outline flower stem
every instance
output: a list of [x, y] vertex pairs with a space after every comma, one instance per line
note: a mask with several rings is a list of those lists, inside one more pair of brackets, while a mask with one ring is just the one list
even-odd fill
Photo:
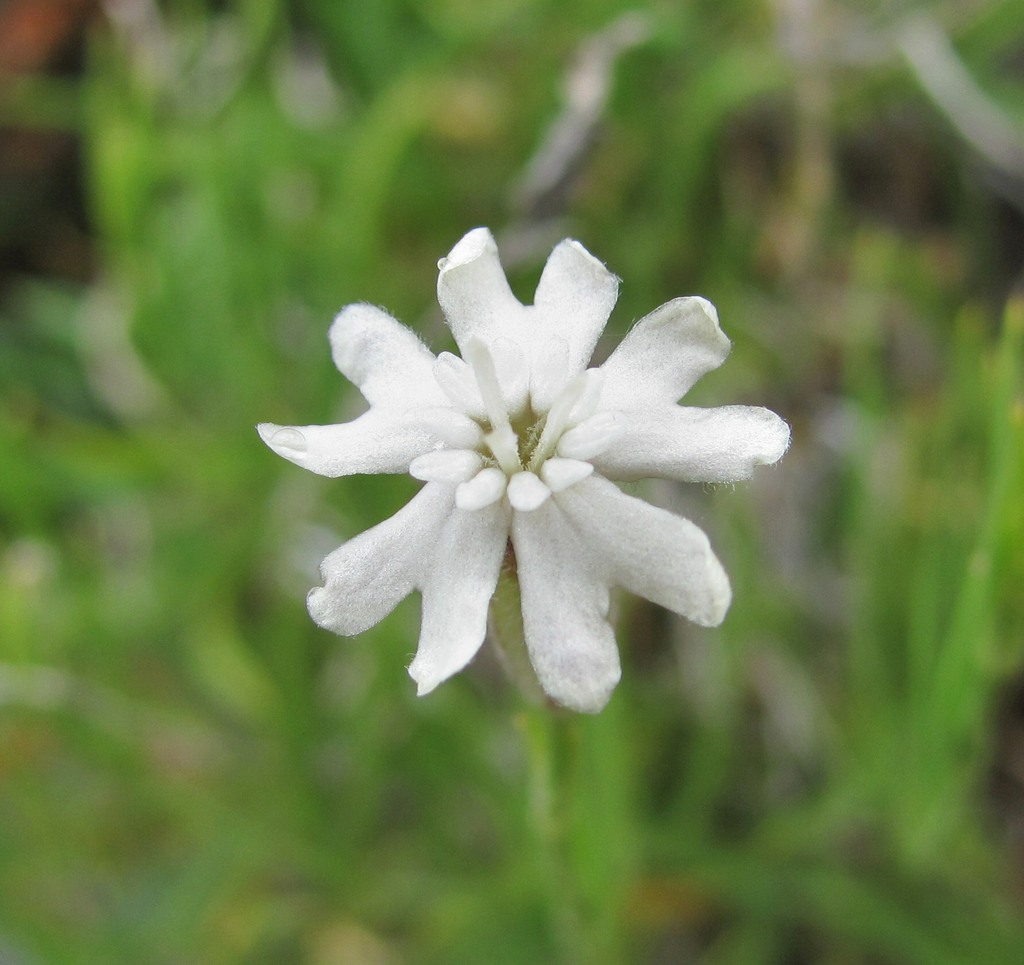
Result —
[[[595, 811], [600, 817], [600, 803], [588, 799], [593, 754], [587, 738], [597, 723], [558, 707], [545, 697], [531, 667], [525, 641], [515, 555], [510, 543], [491, 605], [489, 630], [506, 669], [527, 700], [516, 721], [523, 736], [527, 763], [527, 820], [556, 956], [549, 959], [559, 965], [605, 965], [622, 961], [619, 924], [615, 914], [615, 890], [621, 883], [621, 874], [607, 875], [600, 867], [608, 862], [599, 859], [595, 875], [594, 842], [588, 840], [587, 828], [574, 823]], [[621, 786], [621, 773], [609, 778], [607, 771], [620, 760], [614, 753], [608, 761], [602, 753], [597, 784], [601, 801], [617, 799], [612, 789]], [[596, 852], [616, 860], [624, 833], [621, 826], [610, 835], [615, 841], [601, 841]], [[608, 747], [608, 727], [598, 728], [602, 748]], [[583, 852], [590, 848], [589, 862]], [[613, 731], [615, 721], [607, 721]]]
[[527, 700], [527, 706], [516, 719], [524, 739], [528, 769], [527, 823], [536, 853], [538, 873], [543, 882], [545, 904], [560, 965], [589, 965], [588, 946], [579, 882], [571, 860], [570, 848], [572, 779], [579, 736], [572, 716], [547, 701], [533, 673], [525, 643], [515, 555], [510, 543], [489, 614], [491, 634], [507, 671]]
[[528, 798], [528, 817], [539, 859], [539, 870], [544, 879], [547, 909], [560, 964], [574, 965], [592, 961], [587, 953], [589, 944], [578, 880], [572, 865], [569, 842], [570, 820], [570, 777], [576, 736], [571, 718], [547, 706], [539, 706], [523, 712], [520, 721], [526, 744], [529, 773]]

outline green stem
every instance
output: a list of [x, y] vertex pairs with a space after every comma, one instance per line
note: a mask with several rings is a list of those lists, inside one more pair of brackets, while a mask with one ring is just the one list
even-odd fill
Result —
[[528, 802], [529, 827], [533, 835], [545, 884], [547, 909], [559, 954], [558, 961], [567, 965], [592, 961], [587, 953], [589, 944], [578, 880], [571, 861], [569, 837], [570, 825], [570, 780], [577, 736], [570, 720], [563, 714], [545, 705], [525, 711], [519, 720], [525, 739], [529, 771]]
[[491, 607], [490, 630], [496, 647], [509, 674], [529, 702], [517, 720], [524, 738], [528, 768], [528, 823], [545, 889], [545, 902], [558, 954], [557, 962], [567, 965], [589, 963], [579, 883], [570, 855], [571, 791], [579, 735], [570, 714], [554, 706], [545, 698], [531, 667], [525, 641], [515, 555], [510, 543]]

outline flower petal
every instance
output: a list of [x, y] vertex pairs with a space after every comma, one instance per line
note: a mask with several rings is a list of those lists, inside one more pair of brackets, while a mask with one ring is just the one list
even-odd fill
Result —
[[382, 620], [415, 588], [425, 558], [429, 556], [452, 509], [454, 490], [450, 485], [429, 482], [411, 501], [392, 517], [351, 539], [324, 559], [320, 568], [324, 586], [312, 589], [307, 598], [307, 607], [312, 618], [321, 627], [346, 636], [358, 634]]
[[601, 368], [606, 377], [601, 403], [602, 408], [633, 408], [645, 402], [676, 402], [706, 373], [718, 367], [728, 355], [731, 343], [720, 329], [716, 310], [710, 302], [697, 296], [673, 299], [641, 319], [629, 332]]
[[437, 438], [423, 426], [410, 421], [408, 415], [387, 410], [373, 409], [351, 422], [331, 425], [281, 426], [271, 423], [262, 423], [256, 427], [262, 440], [277, 454], [310, 471], [329, 477], [349, 475], [405, 472], [413, 459], [437, 446]]
[[454, 337], [461, 350], [473, 334], [489, 343], [499, 337], [515, 338], [526, 319], [526, 310], [511, 291], [500, 261], [496, 244], [489, 229], [481, 227], [468, 232], [439, 263], [438, 299]]
[[665, 607], [703, 626], [717, 626], [723, 620], [731, 601], [731, 591], [727, 575], [711, 548], [707, 536], [690, 521], [621, 492], [613, 483], [594, 474], [553, 498], [580, 533], [590, 558], [600, 561], [601, 572], [610, 585], [616, 585]]
[[500, 502], [479, 511], [454, 510], [444, 523], [429, 561], [423, 568], [424, 575], [419, 585], [422, 592], [422, 626], [417, 653], [408, 671], [418, 686], [418, 694], [422, 696], [466, 666], [479, 649], [486, 635], [489, 604], [495, 590], [508, 539], [508, 509]]
[[394, 408], [407, 408], [448, 404], [433, 375], [434, 356], [412, 331], [381, 309], [363, 302], [346, 306], [336, 317], [329, 331], [329, 339], [335, 364], [342, 373], [357, 386], [370, 405]]
[[541, 276], [535, 295], [536, 323], [545, 335], [556, 335], [568, 344], [567, 368], [563, 382], [586, 367], [618, 296], [619, 279], [577, 241], [566, 239], [556, 246], [549, 257]]
[[609, 600], [607, 585], [594, 571], [595, 562], [572, 524], [553, 499], [549, 499], [532, 513], [513, 513], [512, 530], [521, 594], [525, 640], [533, 667], [545, 692], [559, 703], [577, 711], [595, 713], [604, 707], [620, 677], [619, 658], [614, 636], [607, 619]]
[[742, 406], [703, 408], [660, 405], [619, 414], [624, 431], [619, 439], [592, 460], [597, 470], [609, 478], [621, 481], [660, 477], [692, 482], [732, 482], [749, 478], [757, 466], [775, 463], [786, 452], [790, 437], [789, 426], [776, 414], [762, 407]]

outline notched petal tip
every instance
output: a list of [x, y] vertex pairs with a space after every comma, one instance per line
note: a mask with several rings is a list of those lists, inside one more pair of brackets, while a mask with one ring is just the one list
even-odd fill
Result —
[[763, 409], [765, 426], [766, 446], [759, 464], [766, 465], [772, 465], [776, 463], [783, 457], [790, 447], [792, 440], [792, 434], [790, 425], [774, 412], [768, 409]]
[[407, 409], [444, 403], [444, 397], [431, 374], [435, 356], [413, 331], [399, 322], [385, 310], [365, 302], [346, 305], [337, 315], [328, 332], [332, 356], [338, 370], [355, 385], [370, 404], [393, 409]]
[[439, 272], [443, 275], [478, 259], [487, 251], [496, 251], [497, 246], [490, 229], [482, 226], [470, 230], [459, 240], [446, 257], [442, 258], [438, 261]]
[[700, 344], [707, 350], [713, 350], [720, 354], [720, 361], [724, 361], [731, 349], [731, 341], [725, 334], [721, 327], [717, 310], [713, 303], [701, 296], [692, 295], [678, 297], [666, 303], [653, 313], [658, 315], [658, 325], [677, 327], [685, 331], [691, 340]]
[[438, 300], [447, 323], [463, 353], [467, 339], [475, 334], [484, 337], [488, 343], [503, 335], [513, 338], [518, 336], [525, 309], [512, 292], [502, 267], [496, 243], [488, 228], [477, 228], [465, 235], [439, 264], [437, 287]]
[[[466, 669], [475, 657], [486, 636], [485, 620], [480, 629], [480, 633], [468, 638], [470, 645], [466, 647], [464, 639], [454, 648], [448, 646], [451, 638], [447, 636], [443, 637], [444, 650], [437, 649], [438, 640], [425, 652], [422, 639], [416, 656], [407, 668], [407, 672], [416, 685], [418, 697], [426, 696], [456, 674]], [[487, 606], [486, 602], [482, 605], [481, 614], [486, 614]]]
[[275, 453], [293, 462], [301, 463], [308, 452], [308, 444], [304, 435], [298, 428], [289, 426], [281, 426], [271, 423], [261, 423], [256, 428], [263, 442]]
[[[308, 613], [315, 624], [321, 628], [342, 636], [355, 636], [365, 631], [372, 624], [352, 619], [350, 615], [345, 615], [337, 605], [335, 596], [325, 584], [311, 589], [307, 594], [306, 603]], [[321, 580], [326, 584], [329, 580], [321, 566]]]
[[548, 696], [566, 708], [580, 713], [597, 714], [605, 708], [621, 678], [621, 668], [617, 662], [613, 665], [582, 669], [563, 679], [542, 681], [542, 685]]
[[[306, 603], [308, 613], [315, 624], [321, 628], [337, 635], [345, 637], [358, 636], [378, 623], [386, 614], [369, 616], [361, 607], [351, 605], [352, 601], [339, 596], [338, 591], [327, 585], [323, 585], [311, 589], [307, 594]], [[322, 580], [325, 584], [329, 583], [327, 575], [321, 567]]]
[[397, 324], [384, 309], [369, 303], [358, 302], [346, 305], [337, 312], [328, 330], [328, 340], [335, 365], [343, 374], [352, 370], [360, 368], [360, 361], [368, 342], [375, 336], [379, 337], [381, 329], [387, 327], [389, 322]]
[[642, 318], [630, 329], [602, 367], [606, 380], [601, 405], [631, 410], [645, 401], [674, 402], [683, 397], [701, 377], [721, 365], [729, 353], [731, 344], [719, 325], [717, 311], [707, 299], [699, 296], [686, 296], [670, 300]]
[[467, 666], [479, 650], [486, 636], [488, 611], [498, 580], [507, 542], [508, 530], [507, 513], [499, 506], [476, 513], [454, 512], [446, 519], [421, 562], [416, 582], [422, 597], [421, 631], [415, 657], [408, 669], [422, 695]]
[[[689, 532], [691, 563], [693, 568], [687, 576], [680, 572], [680, 585], [686, 584], [690, 590], [685, 599], [659, 599], [655, 600], [699, 626], [717, 627], [724, 621], [732, 602], [731, 582], [725, 569], [715, 553], [706, 533], [684, 518], [673, 518], [669, 526], [684, 527]], [[681, 540], [676, 540], [674, 545], [681, 546]], [[695, 578], [695, 573], [699, 573], [699, 579]], [[669, 559], [667, 552], [664, 558]]]
[[424, 697], [434, 691], [447, 678], [431, 673], [429, 668], [424, 666], [415, 659], [407, 668], [407, 672], [416, 685], [416, 691], [417, 697]]
[[557, 244], [549, 256], [548, 261], [571, 269], [575, 275], [587, 274], [592, 284], [599, 284], [610, 289], [612, 293], [616, 292], [622, 280], [610, 270], [605, 263], [595, 256], [581, 243], [575, 239], [567, 238]]
[[687, 612], [686, 617], [698, 625], [711, 628], [719, 626], [724, 620], [732, 603], [732, 593], [731, 584], [727, 574], [708, 544], [707, 557], [705, 564], [705, 585], [700, 604]]
[[[313, 588], [308, 591], [306, 599], [307, 607], [311, 617], [318, 625], [323, 626], [322, 617], [327, 606], [328, 601], [325, 595], [325, 586], [321, 585]], [[322, 582], [326, 582], [326, 578], [321, 564], [320, 573], [320, 578]]]
[[568, 377], [582, 370], [590, 359], [618, 296], [619, 280], [602, 262], [591, 254], [577, 241], [566, 239], [556, 246], [547, 260], [536, 289], [533, 308], [538, 337], [556, 333], [568, 343], [568, 366], [564, 374]]
[[743, 419], [737, 419], [737, 431], [732, 442], [737, 453], [747, 452], [747, 462], [742, 471], [735, 474], [734, 478], [739, 479], [751, 478], [758, 466], [769, 466], [777, 463], [788, 450], [791, 440], [790, 426], [772, 410], [758, 406], [726, 406], [719, 409], [709, 409], [708, 413], [723, 412], [734, 412]]
[[407, 672], [416, 685], [416, 692], [417, 698], [427, 696], [443, 683], [466, 668], [471, 662], [476, 653], [475, 649], [464, 661], [460, 660], [445, 666], [435, 659], [422, 659], [418, 654], [407, 668]]
[[452, 487], [428, 482], [397, 514], [346, 541], [320, 563], [321, 586], [315, 587], [307, 594], [307, 608], [314, 622], [325, 629], [344, 636], [354, 636], [377, 624], [391, 613], [416, 587], [422, 568], [428, 565], [438, 537], [451, 513]]

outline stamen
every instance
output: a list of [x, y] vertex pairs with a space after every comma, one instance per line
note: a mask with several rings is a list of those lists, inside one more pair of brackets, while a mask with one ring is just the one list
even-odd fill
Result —
[[518, 452], [518, 439], [511, 425], [495, 364], [495, 360], [488, 346], [480, 338], [472, 337], [467, 343], [465, 353], [473, 371], [492, 429], [483, 439], [506, 474], [510, 475], [522, 470]]
[[522, 470], [521, 464], [518, 452], [518, 442], [516, 434], [510, 425], [506, 424], [484, 436], [484, 441], [488, 446], [501, 467], [507, 475], [511, 475]]
[[536, 471], [554, 452], [560, 438], [568, 423], [570, 414], [586, 388], [586, 373], [582, 373], [570, 382], [557, 397], [547, 416], [541, 436], [533, 453], [528, 467], [529, 471]]
[[493, 429], [497, 430], [510, 425], [506, 406], [496, 371], [494, 360], [486, 344], [480, 339], [474, 336], [469, 339], [465, 348], [465, 355], [473, 369], [482, 400]]

